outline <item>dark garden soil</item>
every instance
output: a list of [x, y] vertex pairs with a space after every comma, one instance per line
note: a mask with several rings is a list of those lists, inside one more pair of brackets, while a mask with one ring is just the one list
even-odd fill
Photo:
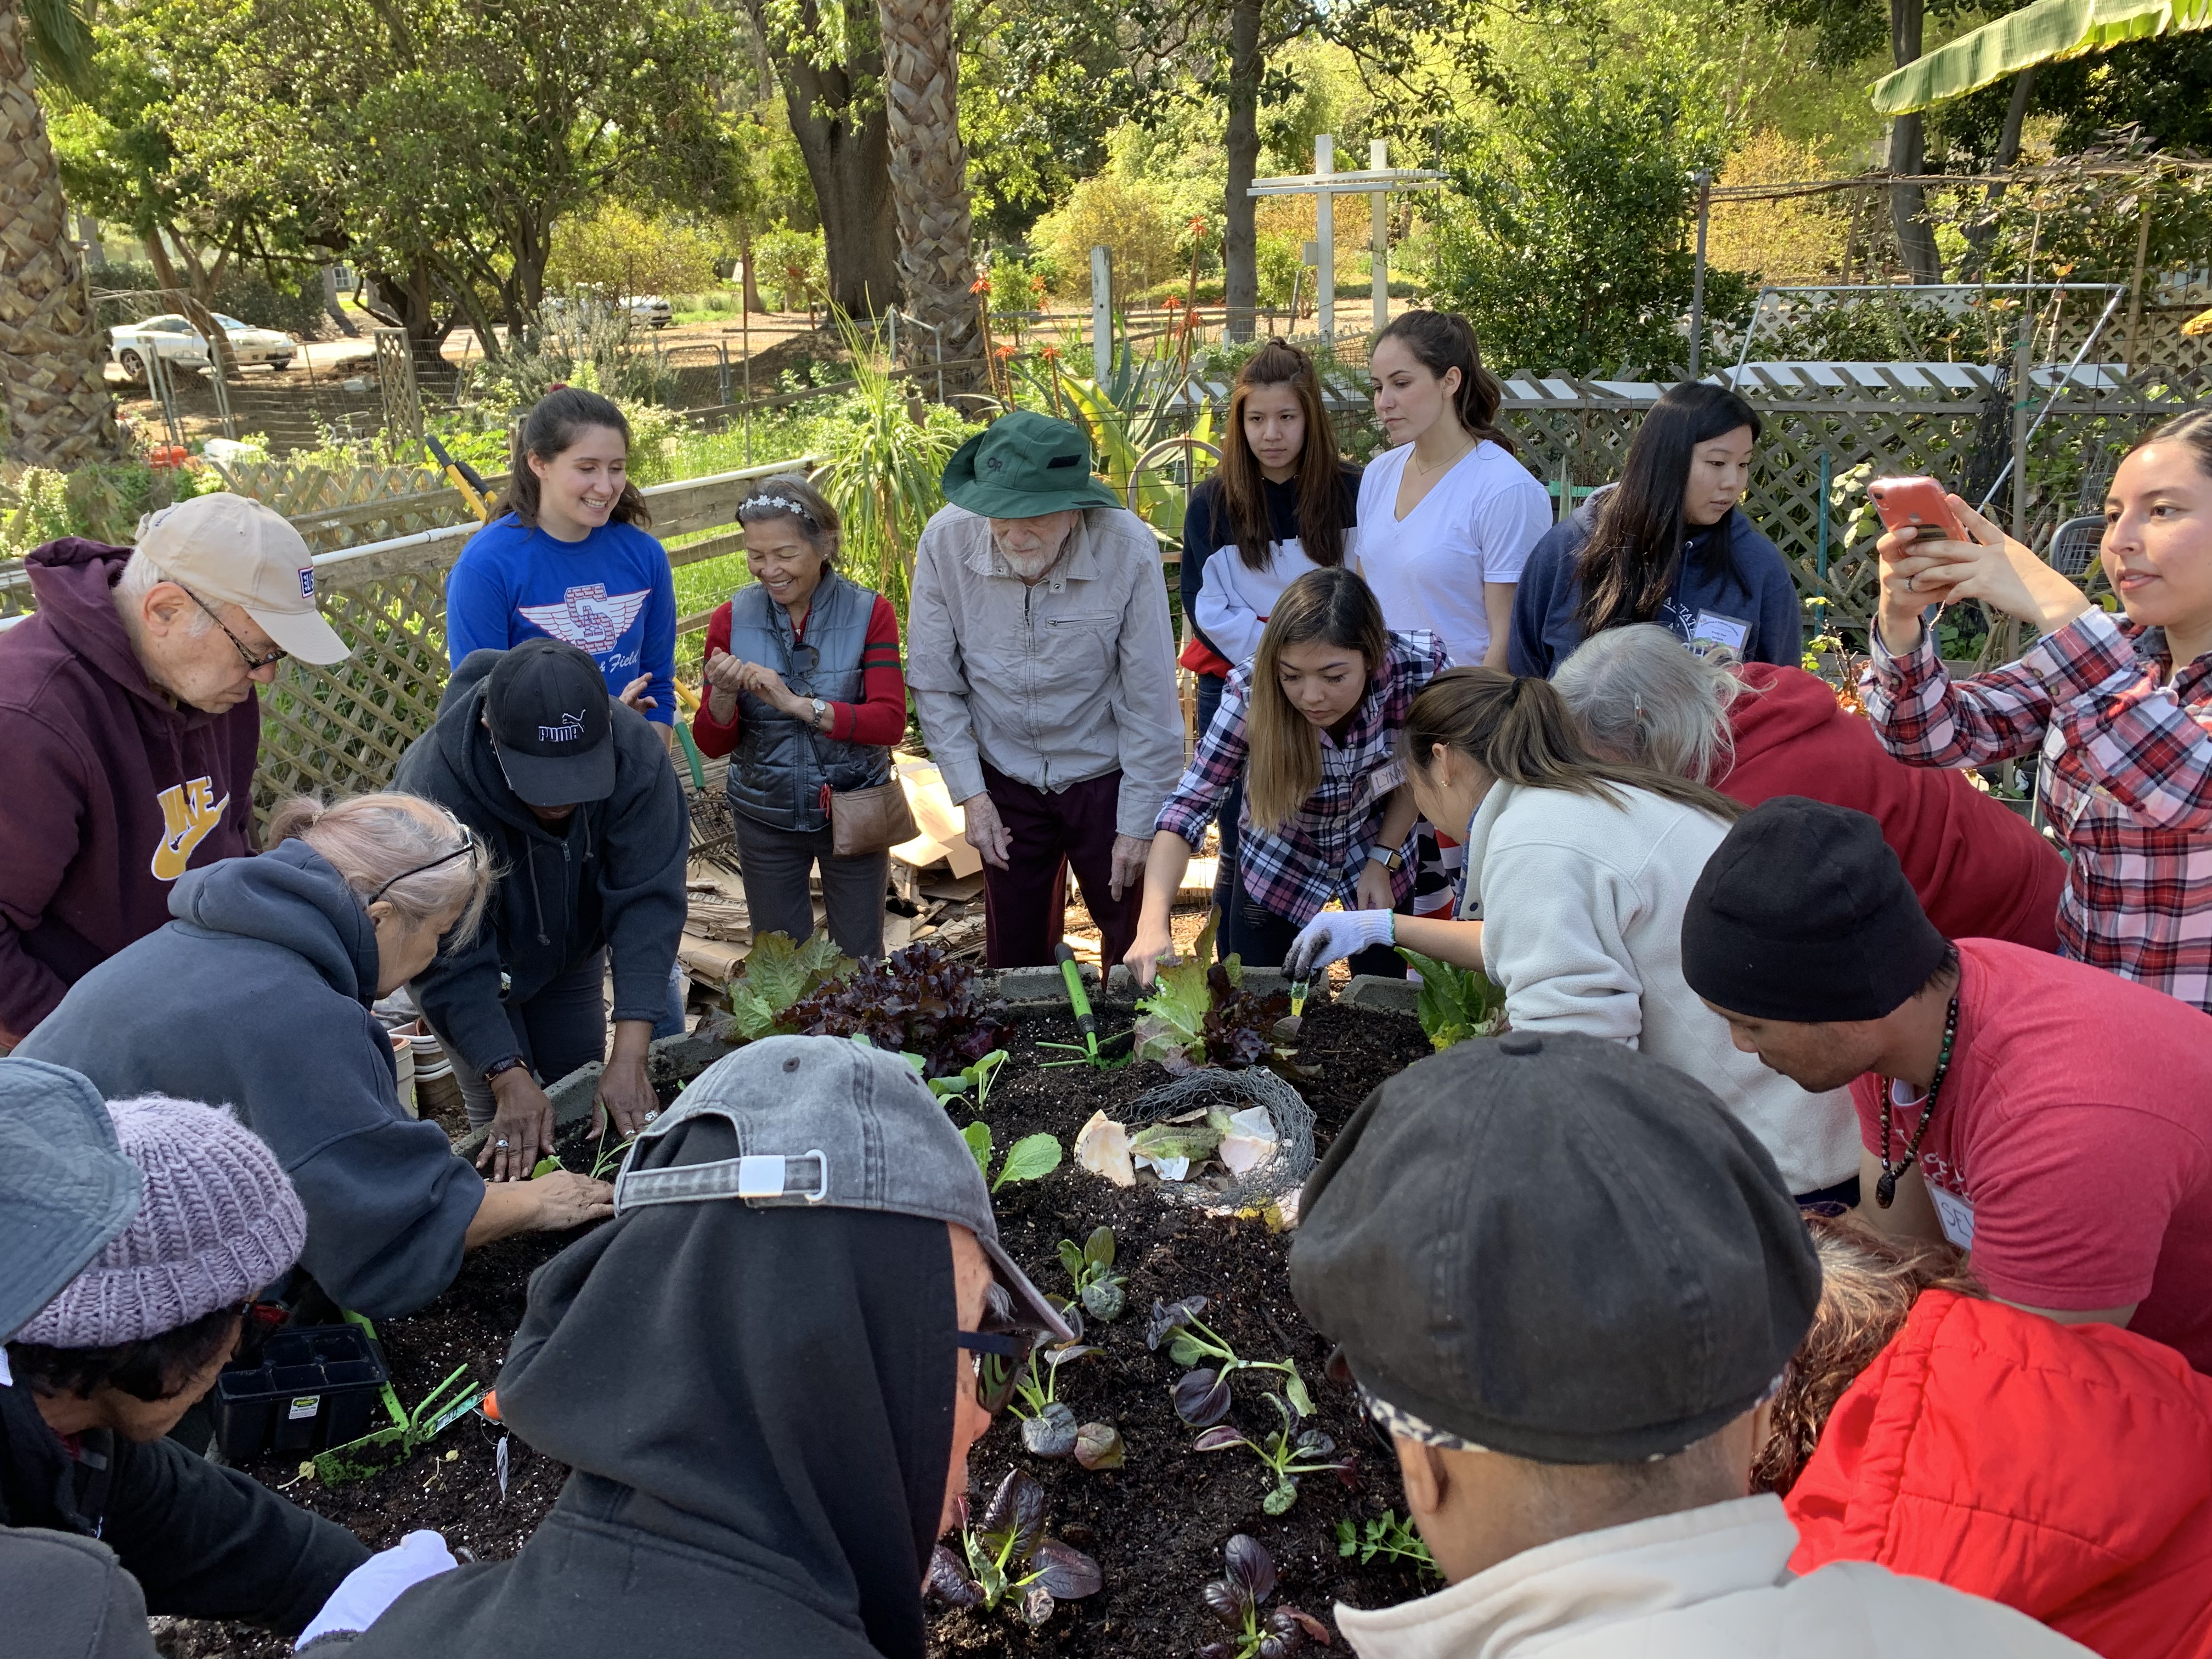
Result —
[[[1032, 1632], [1006, 1611], [936, 1613], [933, 1650], [944, 1656], [1185, 1656], [1222, 1632], [1205, 1612], [1200, 1587], [1221, 1571], [1221, 1547], [1236, 1532], [1249, 1533], [1273, 1553], [1282, 1583], [1275, 1598], [1327, 1620], [1335, 1601], [1374, 1607], [1406, 1600], [1424, 1588], [1409, 1570], [1340, 1557], [1335, 1524], [1404, 1507], [1394, 1465], [1346, 1389], [1322, 1376], [1328, 1344], [1304, 1323], [1289, 1293], [1285, 1262], [1290, 1239], [1255, 1218], [1217, 1216], [1169, 1202], [1147, 1184], [1125, 1191], [1079, 1170], [1071, 1155], [1074, 1132], [1097, 1109], [1127, 1121], [1136, 1097], [1167, 1079], [1154, 1065], [1105, 1073], [1038, 1067], [1036, 1042], [1073, 1039], [1072, 1021], [1048, 1018], [1019, 1026], [986, 1114], [999, 1146], [1043, 1129], [1072, 1146], [1069, 1158], [1041, 1182], [1000, 1187], [994, 1200], [1006, 1246], [1046, 1291], [1071, 1292], [1055, 1246], [1104, 1224], [1114, 1229], [1128, 1309], [1114, 1324], [1091, 1323], [1085, 1338], [1103, 1350], [1062, 1370], [1057, 1395], [1083, 1420], [1115, 1424], [1127, 1448], [1124, 1468], [1097, 1472], [1025, 1455], [1010, 1415], [993, 1428], [970, 1457], [978, 1510], [1012, 1467], [1027, 1468], [1050, 1494], [1048, 1530], [1098, 1559], [1105, 1586]], [[502, 1499], [495, 1466], [497, 1426], [471, 1417], [403, 1467], [356, 1486], [325, 1489], [291, 1464], [251, 1466], [252, 1473], [382, 1548], [415, 1528], [433, 1527], [481, 1559], [514, 1554], [556, 1496], [566, 1471], [509, 1440], [509, 1488]], [[1261, 1510], [1271, 1478], [1245, 1449], [1191, 1454], [1194, 1432], [1174, 1414], [1169, 1389], [1182, 1368], [1144, 1345], [1146, 1315], [1153, 1299], [1206, 1297], [1205, 1321], [1248, 1359], [1294, 1359], [1348, 1471], [1304, 1476], [1295, 1506], [1278, 1518]], [[380, 1327], [398, 1394], [411, 1405], [464, 1361], [488, 1384], [523, 1311], [528, 1273], [571, 1239], [532, 1236], [474, 1254], [457, 1287], [421, 1314]], [[1310, 1012], [1300, 1039], [1301, 1091], [1315, 1111], [1320, 1152], [1375, 1085], [1429, 1051], [1413, 1020], [1328, 1006]], [[191, 1659], [273, 1659], [284, 1647], [240, 1627], [199, 1624], [179, 1629], [168, 1650]], [[1259, 1438], [1276, 1423], [1265, 1394], [1268, 1372], [1237, 1376], [1231, 1420]]]

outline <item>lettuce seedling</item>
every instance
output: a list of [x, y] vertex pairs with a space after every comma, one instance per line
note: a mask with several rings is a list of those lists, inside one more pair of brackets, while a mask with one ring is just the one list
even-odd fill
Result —
[[960, 1133], [994, 1193], [1008, 1182], [1037, 1181], [1058, 1168], [1062, 1159], [1062, 1149], [1056, 1139], [1043, 1131], [1024, 1137], [1008, 1148], [996, 1178], [990, 1177], [990, 1158], [994, 1146], [988, 1124], [979, 1120], [968, 1124]]
[[1011, 1598], [1025, 1623], [1036, 1628], [1050, 1619], [1059, 1601], [1085, 1598], [1101, 1589], [1103, 1577], [1095, 1559], [1046, 1533], [1048, 1496], [1040, 1482], [1018, 1468], [1011, 1470], [987, 1506], [980, 1523], [963, 1529], [961, 1556], [940, 1544], [933, 1553], [924, 1589], [928, 1597], [948, 1606], [994, 1611]]
[[788, 1027], [807, 1035], [866, 1036], [875, 1046], [921, 1057], [925, 1078], [952, 1077], [1002, 1045], [1009, 1029], [1003, 1004], [983, 996], [974, 967], [931, 941], [908, 946], [880, 963], [864, 963], [841, 978], [827, 981], [787, 1011]]
[[1272, 1390], [1267, 1396], [1280, 1419], [1280, 1426], [1256, 1442], [1228, 1424], [1206, 1429], [1193, 1444], [1193, 1451], [1208, 1452], [1243, 1446], [1253, 1452], [1273, 1476], [1273, 1484], [1262, 1501], [1263, 1510], [1273, 1516], [1285, 1513], [1297, 1502], [1298, 1475], [1334, 1471], [1345, 1467], [1341, 1462], [1328, 1461], [1336, 1449], [1333, 1438], [1319, 1430], [1300, 1428], [1305, 1415]]
[[1442, 1576], [1425, 1543], [1407, 1521], [1401, 1520], [1393, 1510], [1386, 1510], [1382, 1517], [1367, 1521], [1363, 1533], [1351, 1518], [1340, 1518], [1335, 1524], [1340, 1556], [1348, 1558], [1356, 1554], [1362, 1565], [1381, 1559], [1409, 1565], [1419, 1574], [1441, 1580]]
[[1231, 1407], [1230, 1377], [1242, 1369], [1280, 1372], [1284, 1394], [1300, 1416], [1313, 1414], [1315, 1403], [1293, 1361], [1250, 1361], [1237, 1355], [1224, 1337], [1197, 1318], [1208, 1304], [1206, 1297], [1194, 1295], [1168, 1304], [1155, 1299], [1147, 1324], [1146, 1347], [1156, 1352], [1164, 1341], [1175, 1363], [1194, 1366], [1210, 1358], [1217, 1364], [1188, 1370], [1171, 1388], [1176, 1413], [1194, 1427], [1205, 1428], [1219, 1423]]
[[1206, 1063], [1237, 1069], [1264, 1063], [1275, 1053], [1275, 1026], [1290, 1013], [1290, 995], [1280, 990], [1263, 996], [1243, 990], [1242, 961], [1233, 955], [1224, 963], [1212, 963], [1218, 912], [1212, 913], [1188, 958], [1158, 968], [1153, 994], [1137, 1001], [1134, 1058], [1158, 1061], [1171, 1073], [1184, 1073]]
[[837, 950], [825, 931], [817, 929], [803, 944], [794, 945], [787, 933], [773, 933], [756, 936], [739, 973], [729, 983], [726, 994], [730, 1014], [714, 1034], [727, 1041], [747, 1042], [774, 1034], [793, 1034], [804, 1028], [789, 1018], [790, 1010], [827, 981], [849, 974], [857, 964]]
[[1097, 1346], [1083, 1343], [1083, 1319], [1074, 1305], [1053, 1298], [1071, 1328], [1071, 1338], [1032, 1347], [1024, 1373], [1016, 1380], [1014, 1399], [1009, 1402], [1008, 1410], [1022, 1422], [1021, 1436], [1025, 1450], [1048, 1459], [1065, 1458], [1077, 1451], [1079, 1429], [1073, 1410], [1055, 1399], [1060, 1367], [1070, 1361], [1101, 1352]]
[[1327, 1626], [1287, 1603], [1262, 1613], [1261, 1607], [1276, 1589], [1276, 1570], [1269, 1553], [1254, 1539], [1239, 1533], [1224, 1545], [1224, 1577], [1206, 1583], [1201, 1591], [1209, 1613], [1232, 1633], [1228, 1638], [1207, 1643], [1198, 1650], [1198, 1659], [1287, 1659], [1313, 1640], [1325, 1646], [1333, 1644]]
[[1058, 1246], [1059, 1259], [1073, 1279], [1077, 1297], [1085, 1310], [1100, 1321], [1109, 1322], [1118, 1317], [1126, 1308], [1125, 1277], [1112, 1272], [1115, 1258], [1115, 1240], [1110, 1226], [1101, 1226], [1092, 1231], [1080, 1247], [1069, 1240], [1061, 1240]]
[[1417, 1008], [1419, 1020], [1434, 1049], [1442, 1050], [1469, 1038], [1495, 1034], [1504, 1017], [1504, 991], [1482, 972], [1460, 968], [1401, 946], [1399, 953], [1421, 977]]

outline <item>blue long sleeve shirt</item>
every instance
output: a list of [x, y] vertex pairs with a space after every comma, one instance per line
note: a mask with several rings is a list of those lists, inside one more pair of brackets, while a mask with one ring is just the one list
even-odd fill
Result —
[[[1796, 667], [1802, 660], [1803, 635], [1801, 604], [1793, 574], [1778, 548], [1738, 509], [1717, 524], [1688, 537], [1676, 580], [1653, 619], [1686, 641], [1704, 640], [1730, 647], [1740, 660]], [[1547, 532], [1530, 552], [1515, 596], [1507, 664], [1514, 674], [1550, 678], [1583, 640], [1577, 608], [1581, 595], [1577, 571], [1580, 552], [1594, 531], [1602, 490]], [[1725, 567], [1717, 576], [1707, 571], [1706, 541], [1721, 533], [1729, 537]]]
[[581, 543], [564, 543], [520, 522], [510, 513], [484, 527], [471, 539], [448, 578], [446, 602], [450, 665], [456, 666], [475, 649], [505, 649], [540, 635], [560, 639], [588, 653], [599, 666], [613, 696], [641, 673], [651, 677], [649, 720], [668, 725], [675, 720], [674, 653], [678, 617], [672, 577], [665, 550], [657, 538], [634, 526], [611, 522], [593, 529]]

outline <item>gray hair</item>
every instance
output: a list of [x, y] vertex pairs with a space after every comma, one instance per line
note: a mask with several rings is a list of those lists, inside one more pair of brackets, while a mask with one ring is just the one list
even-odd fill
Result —
[[364, 905], [378, 894], [410, 928], [453, 915], [447, 928], [460, 944], [475, 934], [489, 896], [492, 877], [489, 850], [480, 844], [472, 856], [447, 858], [463, 846], [464, 829], [441, 805], [416, 796], [390, 791], [346, 798], [327, 806], [313, 797], [298, 796], [279, 802], [270, 817], [265, 839], [270, 848], [289, 838], [300, 838], [337, 869]]
[[1589, 637], [1556, 672], [1553, 682], [1591, 749], [1607, 758], [1643, 763], [1700, 783], [1714, 784], [1731, 771], [1735, 757], [1728, 709], [1748, 689], [1726, 653], [1696, 653], [1660, 624], [1640, 623], [1605, 630]]
[[809, 546], [823, 558], [825, 569], [836, 566], [842, 546], [842, 520], [834, 505], [812, 484], [797, 473], [784, 473], [757, 480], [750, 494], [737, 505], [736, 517], [740, 527], [781, 519], [791, 519]]
[[[112, 591], [125, 600], [140, 601], [157, 586], [174, 580], [149, 556], [140, 550], [132, 550]], [[214, 629], [217, 618], [203, 605], [193, 605], [185, 624], [185, 632], [192, 638], [204, 635]]]

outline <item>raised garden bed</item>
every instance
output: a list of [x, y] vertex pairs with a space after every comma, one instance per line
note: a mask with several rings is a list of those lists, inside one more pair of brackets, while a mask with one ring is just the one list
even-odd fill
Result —
[[[1058, 1245], [1112, 1228], [1127, 1306], [1115, 1322], [1087, 1321], [1085, 1339], [1100, 1350], [1063, 1368], [1055, 1391], [1081, 1421], [1113, 1424], [1127, 1448], [1123, 1468], [1088, 1471], [1073, 1459], [1044, 1460], [1024, 1453], [1019, 1421], [1005, 1413], [972, 1455], [977, 1511], [1012, 1468], [1024, 1468], [1046, 1488], [1050, 1532], [1098, 1561], [1103, 1587], [1030, 1630], [1010, 1600], [997, 1611], [942, 1609], [933, 1615], [933, 1651], [943, 1655], [1097, 1656], [1188, 1655], [1228, 1633], [1206, 1613], [1201, 1587], [1223, 1571], [1223, 1547], [1234, 1534], [1249, 1534], [1271, 1553], [1281, 1583], [1273, 1598], [1327, 1620], [1336, 1600], [1371, 1607], [1404, 1601], [1426, 1588], [1409, 1566], [1340, 1555], [1340, 1522], [1362, 1528], [1403, 1504], [1394, 1464], [1348, 1392], [1322, 1377], [1327, 1346], [1302, 1320], [1287, 1290], [1288, 1238], [1255, 1218], [1218, 1216], [1170, 1202], [1146, 1184], [1125, 1191], [1079, 1168], [1072, 1155], [1047, 1177], [1000, 1187], [994, 1201], [1006, 1247], [1047, 1291], [1073, 1293]], [[507, 1492], [500, 1493], [496, 1425], [471, 1418], [404, 1465], [356, 1486], [325, 1489], [291, 1465], [255, 1464], [252, 1472], [381, 1548], [416, 1527], [433, 1527], [481, 1559], [513, 1554], [556, 1498], [566, 1470], [509, 1440]], [[1246, 1449], [1194, 1452], [1199, 1431], [1176, 1416], [1170, 1388], [1188, 1368], [1145, 1340], [1152, 1303], [1206, 1297], [1205, 1322], [1247, 1360], [1294, 1362], [1316, 1408], [1304, 1425], [1330, 1437], [1344, 1472], [1305, 1474], [1286, 1513], [1262, 1508], [1274, 1478]], [[411, 1403], [465, 1361], [489, 1384], [523, 1310], [528, 1273], [574, 1237], [510, 1239], [472, 1255], [457, 1287], [420, 1314], [380, 1327], [397, 1389]], [[1151, 1063], [1107, 1072], [1040, 1066], [1037, 1042], [1074, 1040], [1074, 1023], [1042, 983], [1007, 976], [1016, 1023], [984, 1114], [1000, 1147], [1041, 1130], [1067, 1144], [1096, 1109], [1119, 1117], [1167, 1074]], [[1308, 1007], [1297, 1054], [1322, 1151], [1373, 1086], [1430, 1050], [1413, 1018], [1336, 1001]], [[282, 1654], [283, 1644], [236, 1627], [204, 1625], [180, 1631], [172, 1651], [196, 1656]], [[1229, 1423], [1257, 1440], [1278, 1425], [1266, 1391], [1282, 1374], [1254, 1369], [1234, 1377]], [[588, 1168], [588, 1076], [562, 1087], [563, 1158], [571, 1168]], [[665, 1097], [714, 1055], [713, 1045], [682, 1038], [662, 1047], [655, 1065]], [[1357, 1001], [1403, 1001], [1400, 987], [1356, 989]], [[1102, 1028], [1127, 1025], [1127, 1004], [1100, 1006]], [[965, 1100], [947, 1103], [959, 1125], [975, 1116]]]

